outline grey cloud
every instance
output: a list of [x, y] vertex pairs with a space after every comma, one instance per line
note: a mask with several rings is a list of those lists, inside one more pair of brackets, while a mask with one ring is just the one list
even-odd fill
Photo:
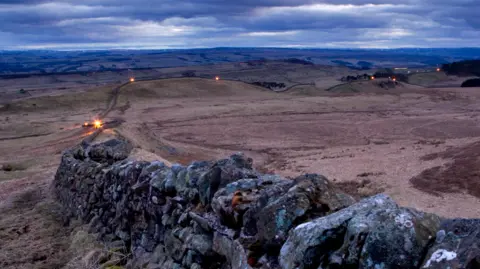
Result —
[[10, 47], [15, 43], [19, 46], [36, 46], [55, 47], [51, 44], [70, 44], [80, 47], [84, 45], [92, 46], [96, 44], [106, 47], [133, 44], [139, 47], [145, 45], [193, 47], [198, 46], [307, 46], [317, 47], [328, 46], [387, 46], [448, 46], [465, 44], [480, 46], [480, 20], [475, 13], [479, 0], [397, 0], [252, 0], [236, 1], [214, 0], [127, 0], [85, 0], [81, 1], [67, 0], [48, 1], [36, 0], [0, 0], [0, 47]]

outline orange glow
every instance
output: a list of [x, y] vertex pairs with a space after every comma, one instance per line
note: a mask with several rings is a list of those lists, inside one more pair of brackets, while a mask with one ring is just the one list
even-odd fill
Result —
[[86, 122], [85, 121], [84, 126], [88, 126], [88, 122]]
[[95, 120], [94, 123], [94, 127], [97, 129], [101, 127], [102, 127], [102, 122], [99, 120]]
[[219, 76], [216, 76], [215, 79], [217, 81], [221, 80], [220, 79]]
[[132, 77], [131, 79], [130, 77], [130, 82], [134, 82], [135, 80], [136, 79]]
[[436, 71], [439, 72], [442, 70], [439, 68], [437, 68]]
[[82, 134], [82, 137], [86, 137], [93, 134], [94, 132], [95, 131], [90, 131], [84, 134]]
[[375, 80], [375, 77], [373, 76], [371, 76], [371, 80]]
[[85, 135], [87, 136], [91, 135], [95, 132], [94, 131], [90, 131]]
[[395, 82], [396, 80], [396, 78], [391, 79]]

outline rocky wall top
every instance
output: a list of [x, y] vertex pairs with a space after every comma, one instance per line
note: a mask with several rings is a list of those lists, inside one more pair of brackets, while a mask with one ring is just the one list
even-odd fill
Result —
[[168, 167], [164, 163], [135, 161], [128, 158], [131, 148], [127, 141], [111, 140], [101, 144], [91, 145], [86, 143], [64, 153], [54, 181], [55, 194], [64, 207], [67, 218], [78, 218], [89, 224], [90, 230], [105, 242], [122, 241], [132, 254], [132, 258], [122, 261], [127, 268], [184, 268], [188, 269], [211, 268], [237, 269], [258, 268], [306, 269], [333, 268], [480, 268], [480, 220], [442, 220], [437, 216], [398, 206], [386, 195], [378, 195], [358, 202], [338, 189], [323, 176], [315, 174], [303, 175], [293, 179], [259, 173], [252, 168], [252, 160], [238, 153], [227, 159], [211, 162], [194, 162], [186, 167], [179, 165]]

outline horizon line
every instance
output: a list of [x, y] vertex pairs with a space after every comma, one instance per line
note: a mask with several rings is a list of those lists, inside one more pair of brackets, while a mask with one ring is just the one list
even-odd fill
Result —
[[55, 49], [51, 48], [37, 49], [0, 49], [0, 52], [12, 52], [35, 51], [43, 51], [66, 52], [93, 51], [175, 51], [198, 50], [228, 49], [270, 49], [293, 50], [359, 50], [370, 51], [407, 50], [428, 50], [426, 49], [435, 50], [447, 50], [470, 49], [480, 49], [480, 47], [409, 47], [387, 48], [350, 48], [312, 47], [237, 47], [233, 46], [229, 47], [221, 46], [219, 47], [202, 47], [180, 48], [101, 48], [97, 49], [93, 48], [77, 49]]

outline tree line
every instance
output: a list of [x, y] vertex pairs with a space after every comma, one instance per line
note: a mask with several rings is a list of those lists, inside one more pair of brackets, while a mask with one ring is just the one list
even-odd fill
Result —
[[469, 76], [473, 75], [476, 76], [480, 76], [480, 60], [464, 60], [466, 61], [452, 62], [454, 63], [445, 64], [441, 67], [448, 75]]

